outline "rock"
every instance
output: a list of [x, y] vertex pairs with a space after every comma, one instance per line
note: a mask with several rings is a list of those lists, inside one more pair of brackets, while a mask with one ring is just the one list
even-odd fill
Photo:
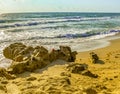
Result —
[[70, 62], [75, 60], [76, 58], [76, 56], [77, 52], [71, 52], [71, 48], [67, 46], [60, 46], [60, 49], [56, 50], [53, 49], [50, 53], [49, 53], [47, 49], [42, 46], [37, 46], [34, 48], [30, 46], [25, 46], [24, 44], [20, 43], [14, 43], [12, 44], [11, 44], [3, 50], [3, 55], [7, 58], [13, 60], [11, 65], [8, 69], [8, 72], [13, 74], [17, 74], [22, 73], [26, 71], [30, 71], [31, 72], [35, 70], [36, 69], [45, 67], [47, 65], [55, 60], [60, 59], [67, 61], [71, 61]]
[[11, 65], [8, 69], [9, 72], [12, 73], [16, 74], [17, 73], [22, 73], [26, 71], [33, 71], [38, 68], [40, 68], [47, 65], [49, 61], [49, 54], [47, 49], [46, 49], [42, 46], [38, 46], [34, 48], [30, 46], [25, 46], [24, 44], [20, 43], [14, 43], [4, 49], [3, 51], [3, 55], [7, 58], [13, 60]]
[[93, 52], [90, 53], [91, 62], [93, 63], [97, 63], [97, 62], [99, 59], [98, 55]]
[[55, 60], [60, 59], [70, 62], [74, 62], [75, 61], [77, 52], [76, 51], [72, 52], [70, 47], [66, 46], [60, 46], [60, 49], [58, 50], [52, 49], [52, 51], [50, 53], [50, 61], [54, 61]]
[[88, 68], [88, 65], [86, 64], [73, 63], [70, 64], [65, 68], [72, 73], [80, 73]]

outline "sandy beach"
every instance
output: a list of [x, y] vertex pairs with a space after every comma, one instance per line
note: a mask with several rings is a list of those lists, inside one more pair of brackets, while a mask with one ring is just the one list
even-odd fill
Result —
[[[4, 77], [0, 77], [0, 94], [120, 94], [120, 49], [120, 39], [115, 39], [117, 40], [112, 40], [110, 41], [110, 45], [104, 48], [102, 48], [90, 51], [78, 53], [76, 57], [77, 57], [74, 63], [85, 64], [89, 65], [88, 66], [88, 71], [89, 69], [90, 73], [83, 75], [79, 73], [73, 73], [67, 70], [66, 67], [68, 66], [69, 62], [61, 61], [63, 60], [58, 60], [50, 64], [44, 68], [35, 70], [34, 72], [27, 72], [20, 74], [14, 75], [17, 77], [14, 79], [8, 79]], [[93, 64], [90, 59], [90, 55], [89, 54], [90, 52], [94, 52], [98, 55], [99, 59], [102, 62], [94, 64]], [[98, 76], [93, 76], [96, 75]]]
[[0, 0], [0, 94], [120, 94], [120, 0], [109, 0], [111, 1], [103, 0], [75, 0], [58, 0]]

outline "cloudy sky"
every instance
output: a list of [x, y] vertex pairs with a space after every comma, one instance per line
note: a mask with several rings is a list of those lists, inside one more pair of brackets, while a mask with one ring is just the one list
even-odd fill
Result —
[[17, 12], [120, 12], [120, 0], [0, 0], [0, 13]]

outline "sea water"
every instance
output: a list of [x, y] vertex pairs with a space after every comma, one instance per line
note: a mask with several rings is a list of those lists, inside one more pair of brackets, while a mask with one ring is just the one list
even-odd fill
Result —
[[42, 45], [46, 47], [46, 48], [50, 50], [53, 48], [58, 49], [60, 45], [65, 45], [69, 46], [73, 49], [71, 50], [76, 50], [80, 52], [95, 49], [109, 45], [109, 42], [102, 39], [109, 36], [113, 36], [119, 33], [120, 33], [120, 13], [79, 13], [71, 12], [73, 13], [63, 12], [54, 12], [52, 13], [11, 13], [1, 14], [0, 17], [0, 61], [3, 61], [4, 57], [2, 55], [2, 50], [7, 46], [12, 43], [17, 42], [21, 42], [26, 44], [27, 45], [33, 45], [31, 46]]

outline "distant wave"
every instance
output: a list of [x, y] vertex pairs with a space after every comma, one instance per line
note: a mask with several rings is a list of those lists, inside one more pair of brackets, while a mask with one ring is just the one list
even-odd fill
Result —
[[88, 37], [96, 35], [101, 35], [113, 33], [120, 33], [120, 30], [109, 30], [111, 31], [103, 32], [88, 32], [80, 34], [68, 34], [56, 36], [56, 38], [77, 38], [84, 37]]
[[89, 18], [91, 17], [87, 18], [77, 17], [74, 18], [74, 17], [71, 18], [66, 21], [75, 21], [73, 22], [82, 21], [90, 21], [103, 20], [107, 20], [113, 18], [111, 17], [93, 17]]
[[[39, 21], [34, 21], [28, 22], [24, 20], [0, 20], [0, 23], [4, 23], [8, 23], [10, 24], [6, 24], [2, 25], [2, 24], [0, 26], [0, 28], [10, 28], [19, 27], [30, 26], [34, 26], [42, 24], [49, 24], [60, 23], [71, 22], [75, 22], [88, 21], [104, 20], [111, 19], [110, 17], [102, 17], [88, 18], [74, 17], [71, 18], [67, 19], [69, 18], [65, 19], [59, 19], [49, 20], [41, 21], [37, 20]], [[14, 22], [23, 22], [21, 23], [12, 23]], [[11, 22], [11, 25], [10, 23]]]

